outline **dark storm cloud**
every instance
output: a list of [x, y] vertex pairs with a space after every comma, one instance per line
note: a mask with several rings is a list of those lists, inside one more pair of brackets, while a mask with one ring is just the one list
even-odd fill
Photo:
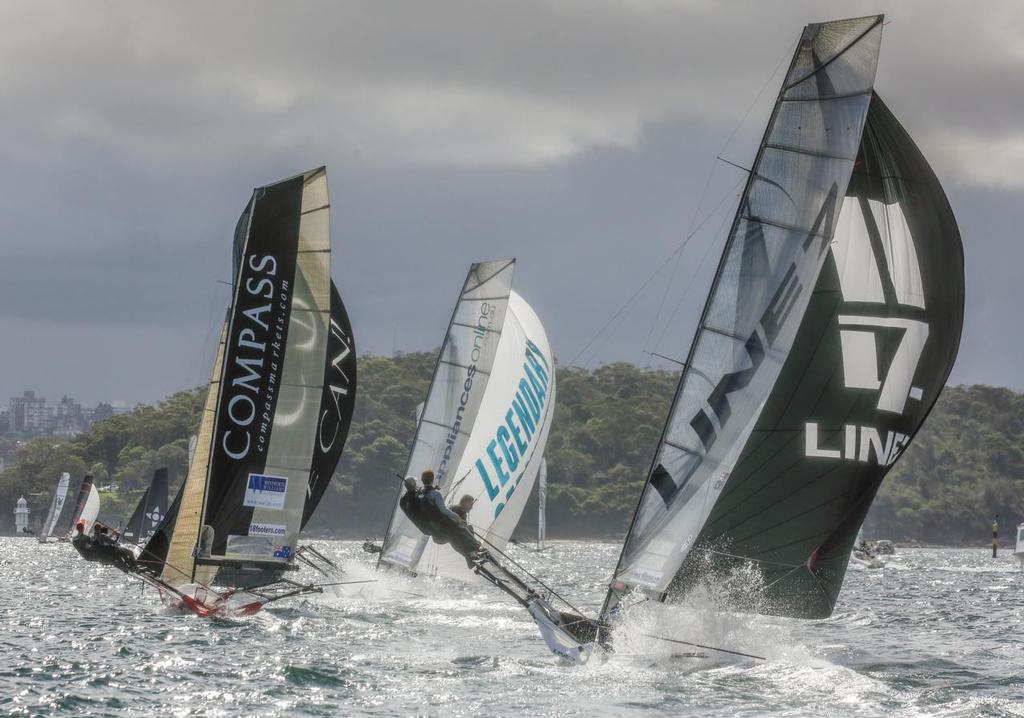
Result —
[[[803, 23], [876, 11], [871, 3], [819, 3], [615, 2], [467, 2], [425, 3], [5, 3], [0, 9], [0, 96], [5, 110], [0, 140], [0, 234], [5, 252], [0, 268], [0, 332], [18, 338], [3, 350], [1, 397], [23, 388], [150, 402], [173, 388], [204, 382], [209, 343], [226, 305], [231, 230], [252, 186], [327, 163], [333, 204], [334, 268], [363, 350], [420, 349], [437, 345], [456, 288], [471, 260], [518, 255], [517, 287], [539, 311], [561, 361], [574, 358], [611, 315], [660, 267], [649, 287], [580, 360], [650, 360], [642, 348], [676, 356], [684, 353], [714, 259], [738, 171], [714, 160], [717, 153], [746, 164], [781, 79], [772, 69], [788, 59]], [[896, 5], [885, 32], [877, 86], [914, 135], [947, 185], [967, 243], [969, 304], [965, 342], [954, 380], [1016, 382], [1005, 331], [1020, 291], [1004, 268], [1019, 264], [1021, 250], [1011, 239], [1021, 222], [1024, 95], [1012, 89], [1024, 66], [1021, 5], [988, 4], [984, 15], [958, 3], [921, 2]], [[720, 201], [723, 205], [675, 262], [664, 263], [692, 226]], [[58, 358], [73, 341], [76, 363]], [[750, 113], [729, 145], [724, 144], [749, 108]], [[715, 171], [698, 213], [705, 179]]]

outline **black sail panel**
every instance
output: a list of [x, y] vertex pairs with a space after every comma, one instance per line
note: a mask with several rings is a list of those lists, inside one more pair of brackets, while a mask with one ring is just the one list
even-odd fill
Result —
[[134, 543], [140, 543], [143, 539], [143, 522], [149, 490], [148, 488], [140, 498], [124, 529], [121, 533], [121, 537]]
[[223, 376], [215, 426], [203, 523], [213, 529], [213, 544], [207, 549], [214, 555], [224, 555], [229, 535], [246, 533], [252, 519], [253, 507], [247, 506], [246, 495], [249, 475], [263, 476], [277, 405], [283, 348], [287, 345], [293, 286], [295, 279], [304, 178], [300, 176], [258, 190], [248, 209], [249, 229], [239, 261], [239, 272], [224, 363]]
[[[765, 589], [754, 607], [760, 611], [809, 618], [828, 616], [835, 605], [856, 534], [886, 473], [910, 443], [942, 390], [956, 357], [962, 328], [964, 295], [963, 250], [954, 216], [938, 180], [913, 141], [876, 93], [872, 98], [855, 168], [839, 217], [836, 233], [788, 359], [739, 459], [671, 590], [684, 591], [703, 578], [718, 578], [753, 559], [763, 575]], [[750, 606], [750, 594], [736, 597], [739, 605]]]
[[302, 520], [303, 528], [312, 516], [333, 476], [347, 439], [354, 409], [356, 390], [356, 350], [350, 320], [337, 288], [332, 280], [331, 287], [331, 306], [330, 323], [327, 344], [327, 356], [314, 451], [307, 489], [307, 497]]
[[146, 541], [152, 536], [160, 525], [168, 511], [168, 470], [165, 466], [155, 470], [151, 483], [144, 497], [144, 508], [139, 537], [138, 541]]

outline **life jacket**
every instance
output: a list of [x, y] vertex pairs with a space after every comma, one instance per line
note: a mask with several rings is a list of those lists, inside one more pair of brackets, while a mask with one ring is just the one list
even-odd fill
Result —
[[421, 532], [429, 536], [435, 535], [438, 529], [428, 516], [424, 509], [424, 504], [422, 498], [422, 492], [405, 491], [407, 492], [400, 498], [399, 505], [403, 512]]

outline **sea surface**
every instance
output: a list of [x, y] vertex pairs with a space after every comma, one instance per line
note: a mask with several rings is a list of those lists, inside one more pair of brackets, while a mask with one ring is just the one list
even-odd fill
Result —
[[[635, 609], [616, 633], [617, 652], [574, 667], [550, 655], [528, 615], [493, 587], [378, 574], [357, 542], [316, 541], [315, 545], [345, 563], [347, 580], [373, 581], [341, 587], [338, 593], [277, 605], [247, 619], [210, 621], [164, 609], [156, 593], [115, 570], [83, 562], [68, 544], [39, 545], [34, 539], [0, 539], [0, 715], [177, 716], [398, 716], [417, 715], [632, 716], [1024, 716], [1024, 575], [1008, 553], [993, 561], [986, 550], [901, 549], [883, 569], [850, 571], [835, 614], [826, 621], [801, 621], [722, 613], [707, 594], [672, 608], [648, 603]], [[512, 547], [509, 553], [586, 611], [595, 612], [619, 547], [609, 543], [565, 542], [538, 553]], [[643, 636], [660, 635], [762, 655], [766, 660], [735, 658]]]

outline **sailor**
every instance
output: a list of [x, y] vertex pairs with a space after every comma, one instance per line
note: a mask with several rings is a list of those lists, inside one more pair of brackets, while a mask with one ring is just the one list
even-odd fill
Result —
[[422, 532], [432, 537], [436, 544], [450, 544], [452, 548], [465, 557], [468, 565], [472, 567], [475, 560], [482, 556], [481, 546], [462, 517], [446, 505], [443, 496], [434, 484], [435, 475], [432, 470], [427, 469], [421, 474], [422, 490], [415, 491], [415, 481], [409, 477], [405, 481], [407, 491], [400, 501], [400, 508]]
[[86, 560], [114, 566], [126, 572], [134, 571], [136, 563], [135, 554], [129, 549], [119, 545], [106, 526], [97, 522], [92, 536], [85, 534], [83, 524], [79, 523], [76, 527], [78, 532], [72, 541], [73, 545]]

